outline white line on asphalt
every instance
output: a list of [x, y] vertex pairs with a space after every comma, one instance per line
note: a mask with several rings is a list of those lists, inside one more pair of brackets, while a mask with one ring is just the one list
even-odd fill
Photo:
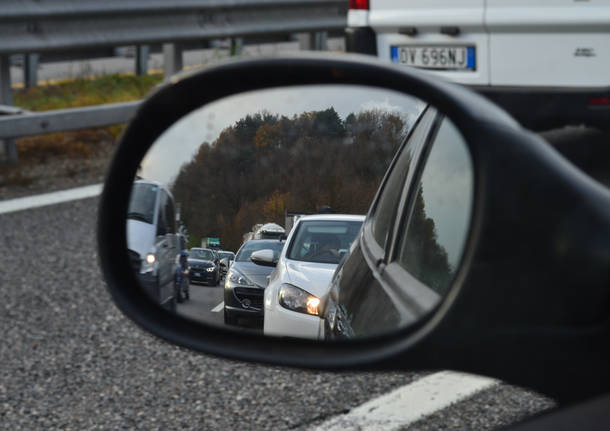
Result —
[[367, 402], [353, 409], [346, 414], [334, 417], [317, 427], [316, 431], [355, 430], [369, 431], [378, 430], [392, 430], [401, 428], [443, 409], [476, 393], [497, 384], [497, 380], [483, 377], [446, 371], [442, 371], [426, 376], [389, 393]]
[[210, 311], [215, 312], [220, 312], [224, 307], [224, 301], [223, 301]]
[[0, 214], [8, 213], [28, 209], [50, 205], [97, 196], [101, 193], [103, 184], [92, 185], [60, 191], [43, 194], [8, 200], [0, 201]]

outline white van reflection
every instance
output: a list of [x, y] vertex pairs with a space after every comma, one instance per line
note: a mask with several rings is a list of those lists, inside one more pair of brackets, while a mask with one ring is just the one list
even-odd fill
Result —
[[176, 257], [179, 252], [178, 236], [176, 232], [175, 209], [173, 196], [163, 185], [154, 181], [140, 179], [135, 181], [132, 189], [127, 217], [127, 242], [132, 266], [144, 291], [159, 304], [175, 311], [176, 298], [174, 292], [174, 280], [176, 265]]

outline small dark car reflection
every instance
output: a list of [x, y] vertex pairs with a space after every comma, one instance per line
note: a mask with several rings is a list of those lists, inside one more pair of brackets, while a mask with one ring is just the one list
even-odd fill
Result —
[[189, 251], [188, 262], [189, 268], [189, 278], [191, 283], [204, 283], [211, 286], [219, 285], [220, 275], [217, 255], [212, 250], [203, 248], [191, 248]]
[[226, 325], [238, 325], [262, 328], [263, 320], [263, 302], [264, 290], [268, 282], [268, 276], [273, 272], [274, 267], [261, 266], [254, 263], [249, 259], [252, 253], [259, 250], [270, 249], [274, 251], [274, 259], [278, 258], [284, 246], [284, 241], [275, 240], [250, 240], [245, 242], [238, 251], [234, 262], [227, 273], [224, 286], [224, 320]]
[[235, 259], [235, 253], [230, 251], [222, 250], [218, 250], [219, 259], [220, 259], [219, 263], [220, 273], [222, 279], [226, 275], [229, 269], [233, 263]]
[[459, 267], [469, 227], [473, 192], [472, 164], [465, 142], [453, 124], [429, 106], [420, 117], [396, 155], [376, 195], [359, 236], [335, 271], [323, 311], [326, 338], [341, 339], [379, 335], [397, 330], [421, 321], [422, 317], [434, 310], [448, 291]]

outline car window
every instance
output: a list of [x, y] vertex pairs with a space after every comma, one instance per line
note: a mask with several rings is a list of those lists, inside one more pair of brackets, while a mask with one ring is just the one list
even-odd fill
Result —
[[341, 258], [349, 249], [360, 229], [362, 224], [362, 221], [341, 221], [305, 221], [300, 223], [297, 231], [291, 243], [288, 255], [288, 259], [310, 262], [338, 264]]
[[457, 269], [462, 256], [469, 226], [473, 195], [473, 168], [467, 146], [459, 132], [449, 120], [443, 120], [433, 141], [420, 179], [413, 195], [413, 200], [408, 212], [409, 216], [406, 232], [399, 241], [398, 263], [413, 276], [441, 295], [448, 289]]
[[212, 260], [214, 259], [213, 254], [211, 251], [207, 250], [195, 250], [191, 249], [189, 252], [189, 257], [191, 258], [205, 260]]
[[415, 158], [416, 153], [428, 135], [433, 119], [437, 112], [433, 109], [428, 109], [423, 115], [408, 138], [398, 158], [393, 165], [391, 172], [384, 184], [373, 213], [372, 230], [373, 236], [378, 244], [385, 249], [386, 242], [393, 220], [395, 220], [395, 213], [402, 193], [403, 187]]
[[245, 244], [238, 252], [236, 256], [235, 261], [239, 262], [243, 262], [250, 261], [250, 257], [252, 253], [256, 251], [265, 249], [269, 249], [273, 250], [274, 254], [274, 260], [278, 259], [284, 245], [284, 242], [276, 241], [271, 241], [269, 242], [250, 242]]

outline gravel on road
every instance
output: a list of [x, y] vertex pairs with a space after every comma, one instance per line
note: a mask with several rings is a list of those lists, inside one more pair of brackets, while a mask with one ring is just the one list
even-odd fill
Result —
[[300, 427], [342, 412], [416, 378], [416, 373], [344, 374], [296, 370], [230, 361], [198, 354], [173, 346], [146, 333], [122, 315], [113, 304], [102, 280], [96, 252], [95, 231], [97, 197], [0, 216], [0, 234], [3, 246], [0, 250], [0, 289], [3, 300], [0, 306], [0, 326], [3, 330], [0, 357], [0, 429], [15, 430], [58, 429], [66, 430], [125, 429], [161, 430], [184, 429], [288, 429]]
[[[306, 371], [229, 361], [195, 353], [169, 345], [138, 328], [117, 310], [106, 291], [99, 268], [95, 240], [97, 198], [0, 215], [0, 296], [0, 324], [4, 334], [0, 349], [0, 429], [15, 430], [58, 429], [66, 430], [97, 429], [307, 429], [388, 391], [417, 379], [422, 373], [337, 373]], [[409, 426], [413, 430], [446, 429], [491, 429], [504, 426], [553, 407], [552, 401], [533, 393], [504, 384], [476, 395]], [[609, 133], [570, 128], [563, 131], [541, 134], [581, 168], [606, 185], [610, 184], [609, 158], [598, 155], [610, 154]], [[55, 177], [49, 185], [0, 190], [0, 199], [100, 182], [109, 156], [108, 152], [95, 160], [88, 173], [65, 180]]]

